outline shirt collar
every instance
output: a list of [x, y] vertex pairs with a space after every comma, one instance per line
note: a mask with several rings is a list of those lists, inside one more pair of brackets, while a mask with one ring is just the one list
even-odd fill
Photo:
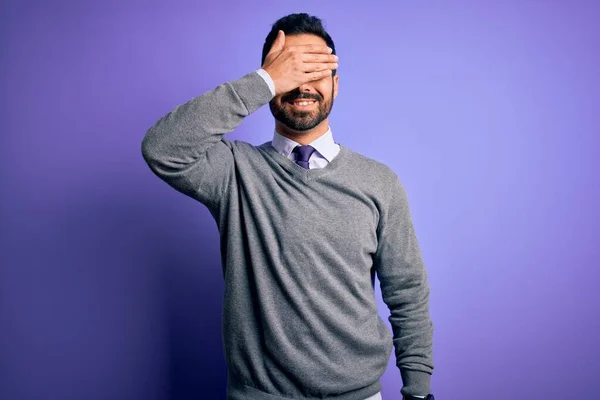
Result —
[[[334, 141], [330, 126], [328, 130], [322, 135], [309, 144], [313, 147], [329, 162], [335, 157], [337, 145]], [[293, 140], [282, 135], [275, 130], [272, 142], [272, 146], [282, 155], [289, 158], [290, 155], [294, 148], [300, 144]]]

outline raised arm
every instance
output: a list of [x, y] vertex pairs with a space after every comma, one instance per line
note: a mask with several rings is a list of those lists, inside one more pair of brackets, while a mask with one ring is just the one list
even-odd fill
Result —
[[433, 368], [432, 351], [433, 326], [429, 313], [429, 289], [426, 271], [411, 218], [407, 195], [400, 181], [396, 179], [391, 188], [388, 205], [381, 215], [378, 230], [378, 247], [374, 260], [383, 298], [391, 313], [389, 317], [393, 332], [393, 343], [395, 348], [396, 364], [400, 370], [404, 386], [401, 391], [403, 395], [424, 396], [430, 393], [430, 379]]
[[290, 91], [306, 82], [321, 79], [330, 74], [333, 69], [337, 68], [337, 58], [327, 46], [313, 45], [285, 46], [285, 34], [281, 30], [269, 52], [261, 69], [248, 74], [237, 80], [225, 83], [177, 107], [157, 121], [147, 132], [142, 142], [142, 155], [151, 169], [157, 176], [182, 193], [189, 195], [208, 205], [214, 205], [220, 200], [233, 174], [234, 163], [231, 142], [222, 140], [225, 133], [232, 131], [241, 123], [245, 117], [270, 101], [277, 95]]
[[234, 130], [251, 113], [271, 100], [273, 96], [268, 84], [255, 70], [237, 80], [225, 83], [175, 108], [156, 122], [147, 132], [142, 142], [142, 155], [152, 171], [160, 178], [177, 190], [193, 197], [206, 204], [218, 201], [233, 172], [233, 156], [230, 148], [222, 139], [223, 135]]

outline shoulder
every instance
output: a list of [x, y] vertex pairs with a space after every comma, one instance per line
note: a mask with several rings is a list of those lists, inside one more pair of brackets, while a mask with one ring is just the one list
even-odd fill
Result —
[[391, 188], [400, 184], [399, 176], [392, 168], [382, 161], [369, 157], [352, 149], [348, 148], [349, 161], [355, 168], [357, 174], [371, 183], [375, 182], [381, 184], [385, 192], [389, 192]]

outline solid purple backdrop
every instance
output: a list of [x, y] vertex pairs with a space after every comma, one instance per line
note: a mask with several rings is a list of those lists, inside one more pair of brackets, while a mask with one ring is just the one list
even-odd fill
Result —
[[[307, 12], [323, 18], [336, 44], [340, 61], [340, 88], [330, 120], [336, 141], [392, 167], [404, 182], [431, 283], [431, 311], [435, 326], [433, 391], [442, 399], [556, 399], [598, 396], [600, 318], [599, 314], [600, 220], [600, 78], [600, 7], [598, 1], [406, 2], [367, 2], [363, 6], [329, 2], [270, 2], [76, 1], [33, 2], [4, 0], [0, 14], [1, 62], [1, 141], [0, 398], [5, 399], [224, 399], [225, 367], [221, 346], [220, 321], [223, 287], [216, 224], [205, 207], [171, 189], [152, 174], [141, 157], [140, 143], [148, 127], [175, 106], [260, 67], [261, 47], [273, 21], [291, 12]], [[264, 106], [227, 137], [257, 144], [272, 138], [273, 118]], [[392, 358], [382, 379], [384, 400], [399, 399], [400, 376]], [[388, 311], [377, 292], [381, 316], [387, 322]]]

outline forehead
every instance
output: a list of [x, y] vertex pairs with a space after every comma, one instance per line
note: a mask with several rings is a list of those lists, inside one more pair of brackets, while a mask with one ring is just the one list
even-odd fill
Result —
[[326, 45], [325, 40], [318, 36], [311, 34], [296, 34], [291, 36], [286, 35], [285, 40], [285, 46], [292, 45], [306, 45], [311, 44], [322, 45]]

